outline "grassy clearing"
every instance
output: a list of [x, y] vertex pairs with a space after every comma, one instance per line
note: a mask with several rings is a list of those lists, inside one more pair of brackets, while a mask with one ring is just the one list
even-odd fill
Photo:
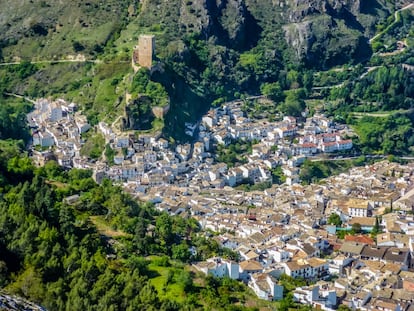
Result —
[[111, 238], [124, 237], [128, 237], [129, 235], [123, 231], [117, 230], [112, 229], [108, 222], [104, 219], [104, 216], [90, 216], [89, 218], [91, 221], [96, 227], [99, 233], [103, 235]]
[[58, 181], [53, 181], [47, 180], [46, 183], [52, 185], [53, 185], [60, 189], [64, 189], [70, 186], [68, 185], [70, 184], [60, 182]]
[[[166, 300], [175, 301], [179, 303], [185, 302], [189, 298], [185, 293], [184, 287], [181, 275], [190, 273], [193, 284], [192, 295], [199, 297], [200, 293], [206, 290], [206, 276], [191, 266], [186, 265], [173, 261], [168, 261], [169, 265], [165, 266], [161, 257], [155, 256], [151, 256], [146, 259], [150, 260], [149, 269], [153, 274], [150, 280], [151, 284], [155, 287], [161, 300]], [[236, 285], [237, 289], [233, 288], [235, 285], [225, 286], [221, 286], [218, 290], [218, 294], [228, 295], [232, 296], [229, 301], [236, 305], [242, 305], [247, 307], [256, 308], [259, 310], [274, 310], [276, 303], [257, 299], [253, 291], [245, 286], [240, 282], [234, 281]], [[197, 300], [199, 304], [208, 310], [221, 310], [215, 299], [219, 300], [224, 297], [220, 296], [222, 298], [216, 297], [211, 297], [212, 301]]]
[[156, 289], [159, 294], [159, 297], [163, 300], [171, 300], [180, 303], [184, 302], [186, 297], [184, 288], [182, 284], [178, 280], [179, 276], [182, 271], [182, 266], [174, 262], [171, 262], [171, 266], [159, 266], [157, 262], [160, 258], [156, 256], [151, 256], [151, 262], [148, 267], [154, 274], [158, 275], [150, 280], [151, 283]]
[[138, 44], [138, 40], [140, 29], [139, 25], [138, 24], [137, 19], [135, 19], [128, 24], [126, 28], [122, 30], [119, 38], [115, 41], [115, 45], [118, 51], [131, 52], [132, 52], [133, 48]]

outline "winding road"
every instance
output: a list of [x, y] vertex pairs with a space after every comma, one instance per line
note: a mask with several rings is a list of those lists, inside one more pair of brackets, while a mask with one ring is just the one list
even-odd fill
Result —
[[382, 31], [370, 39], [369, 40], [370, 45], [373, 41], [374, 41], [379, 37], [383, 35], [384, 33], [388, 31], [388, 29], [398, 21], [398, 15], [400, 12], [411, 8], [414, 7], [414, 3], [412, 3], [408, 5], [396, 11], [395, 10], [394, 16], [394, 20], [392, 24], [391, 24]]
[[[366, 71], [363, 73], [358, 77], [354, 80], [359, 80], [363, 78], [369, 73], [379, 68], [384, 67], [382, 66], [373, 66], [369, 67], [365, 67]], [[335, 85], [328, 86], [312, 87], [312, 90], [319, 90], [337, 88], [342, 87], [345, 83], [346, 81], [343, 82]]]

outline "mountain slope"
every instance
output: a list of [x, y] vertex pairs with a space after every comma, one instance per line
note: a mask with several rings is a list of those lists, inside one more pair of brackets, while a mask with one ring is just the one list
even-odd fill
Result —
[[[148, 28], [158, 23], [161, 30], [161, 46], [168, 45], [188, 34], [195, 33], [200, 34], [201, 38], [240, 52], [256, 46], [258, 41], [272, 35], [276, 38], [282, 33], [294, 53], [296, 60], [304, 60], [316, 67], [321, 66], [326, 66], [360, 59], [369, 49], [367, 45], [367, 37], [373, 34], [375, 23], [390, 14], [385, 5], [375, 0], [364, 1], [363, 5], [360, 1], [316, 0], [274, 0], [265, 0], [261, 1], [253, 0], [222, 0], [218, 1], [194, 0], [175, 0], [171, 1], [143, 1], [142, 9], [138, 18], [142, 28]], [[348, 47], [349, 53], [344, 53], [343, 47]]]
[[20, 58], [29, 60], [51, 58], [61, 58], [66, 55], [81, 53], [93, 55], [102, 53], [102, 48], [106, 45], [113, 35], [121, 30], [125, 21], [128, 17], [128, 7], [131, 15], [136, 1], [116, 0], [99, 1], [95, 0], [85, 1], [76, 0], [72, 1], [52, 0], [38, 1], [23, 0], [15, 1], [0, 0], [0, 5], [2, 9], [0, 13], [0, 47], [3, 47], [3, 56], [7, 61]]
[[243, 94], [258, 94], [262, 85], [278, 81], [283, 90], [304, 86], [301, 79], [312, 70], [325, 69], [339, 64], [358, 63], [369, 58], [372, 53], [367, 40], [375, 33], [375, 25], [382, 23], [402, 4], [383, 0], [352, 1], [348, 0], [175, 0], [69, 1], [56, 0], [44, 1], [25, 0], [12, 2], [0, 0], [3, 9], [0, 13], [0, 57], [5, 62], [20, 60], [50, 60], [71, 58], [86, 59], [98, 59], [101, 63], [55, 64], [40, 64], [33, 73], [22, 78], [17, 74], [20, 68], [0, 68], [0, 77], [6, 77], [0, 89], [15, 93], [24, 93], [32, 97], [47, 96], [61, 96], [81, 104], [92, 123], [102, 119], [110, 123], [124, 112], [126, 92], [133, 71], [129, 66], [132, 50], [136, 44], [139, 34], [148, 33], [154, 34], [156, 39], [156, 54], [161, 70], [152, 72], [151, 79], [162, 84], [171, 100], [171, 108], [165, 120], [165, 136], [184, 137], [184, 122], [193, 122], [208, 108], [210, 103], [218, 104], [226, 100], [239, 97]]

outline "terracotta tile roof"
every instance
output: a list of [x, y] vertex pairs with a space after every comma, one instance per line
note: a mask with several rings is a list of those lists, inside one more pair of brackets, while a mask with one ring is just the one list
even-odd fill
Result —
[[312, 245], [308, 243], [304, 243], [302, 247], [302, 250], [308, 255], [313, 255], [311, 254], [315, 253], [316, 249]]
[[305, 269], [309, 266], [306, 264], [301, 264], [297, 261], [289, 261], [291, 262], [287, 262], [286, 264], [291, 271], [297, 271], [303, 269]]
[[374, 245], [375, 243], [375, 241], [371, 238], [367, 236], [361, 235], [356, 236], [352, 235], [346, 235], [345, 237], [345, 241], [350, 241], [359, 243], [363, 243], [369, 245]]
[[365, 245], [366, 244], [362, 244], [354, 242], [344, 242], [340, 248], [340, 252], [344, 253], [348, 253], [356, 255], [360, 255]]
[[352, 224], [358, 223], [362, 226], [368, 227], [372, 227], [376, 225], [375, 224], [376, 219], [373, 217], [354, 217], [347, 223], [350, 225], [354, 225]]
[[263, 268], [261, 264], [259, 262], [251, 260], [247, 260], [240, 263], [240, 268], [245, 271], [254, 271], [263, 270]]
[[299, 145], [299, 147], [306, 148], [316, 148], [317, 146], [316, 144], [312, 143], [304, 143], [301, 145]]
[[249, 258], [249, 260], [258, 258], [259, 256], [258, 254], [251, 250], [249, 251], [244, 255], [248, 258]]
[[384, 263], [380, 261], [362, 260], [361, 260], [367, 268], [373, 272], [378, 272], [382, 270], [380, 269], [383, 269], [385, 265]]
[[381, 270], [382, 273], [388, 272], [388, 271], [393, 273], [394, 274], [399, 274], [401, 271], [401, 266], [397, 264], [391, 263], [386, 263], [384, 267]]
[[312, 267], [315, 268], [315, 267], [319, 267], [325, 264], [326, 264], [326, 260], [321, 259], [317, 258], [310, 258], [305, 261]]

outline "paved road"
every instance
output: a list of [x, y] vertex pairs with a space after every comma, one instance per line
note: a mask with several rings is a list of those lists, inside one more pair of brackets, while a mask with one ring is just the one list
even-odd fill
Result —
[[[384, 66], [372, 66], [370, 67], [365, 67], [366, 71], [363, 73], [358, 77], [354, 80], [360, 80], [365, 77], [368, 73]], [[346, 81], [335, 85], [319, 87], [312, 87], [312, 90], [317, 90], [330, 89], [335, 88], [342, 87]]]
[[[341, 161], [348, 160], [357, 159], [362, 156], [364, 156], [367, 158], [372, 158], [385, 159], [389, 156], [387, 155], [361, 155], [357, 156], [350, 156], [342, 157], [340, 156], [332, 158], [321, 158], [317, 157], [308, 159], [312, 162], [333, 161]], [[401, 157], [397, 157], [400, 159], [410, 161], [414, 160], [414, 157], [407, 156], [403, 156]]]
[[367, 71], [362, 74], [358, 77], [359, 80], [363, 78], [369, 73], [372, 71], [373, 71], [379, 68], [384, 67], [382, 66], [372, 66], [370, 67], [366, 67]]
[[398, 14], [402, 11], [409, 9], [412, 7], [414, 7], [414, 3], [412, 3], [408, 5], [396, 11], [395, 10], [394, 17], [394, 22], [390, 25], [383, 31], [377, 34], [369, 40], [370, 45], [373, 41], [374, 41], [379, 37], [385, 33], [389, 27], [390, 27], [395, 23], [397, 22], [398, 18]]
[[342, 87], [344, 84], [344, 82], [342, 82], [342, 83], [334, 85], [329, 86], [317, 87], [312, 87], [312, 90], [318, 90], [329, 89]]
[[[339, 156], [332, 158], [316, 158], [310, 159], [311, 162], [315, 162], [330, 161], [342, 161], [347, 160], [358, 159], [359, 157], [364, 156], [367, 158], [385, 158], [388, 156], [382, 155], [360, 155], [358, 156], [344, 156], [346, 157]], [[413, 160], [414, 158], [414, 157], [412, 158]], [[409, 159], [407, 158], [406, 158], [407, 160]]]
[[310, 161], [313, 162], [317, 162], [334, 161], [339, 161], [350, 160], [358, 158], [358, 157], [354, 156], [356, 157], [345, 157], [339, 158], [341, 157], [333, 158], [311, 158]]

